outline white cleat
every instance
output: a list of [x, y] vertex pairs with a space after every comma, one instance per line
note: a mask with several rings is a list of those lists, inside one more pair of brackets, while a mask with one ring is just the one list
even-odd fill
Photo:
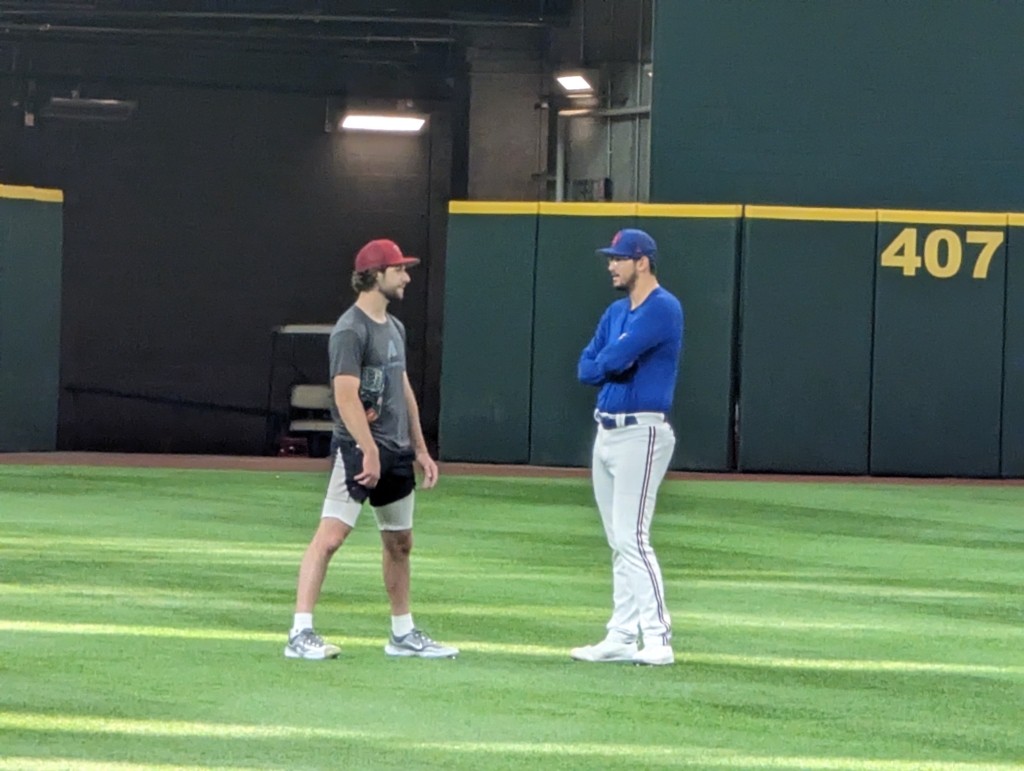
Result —
[[323, 638], [314, 633], [312, 629], [305, 629], [292, 636], [284, 650], [285, 658], [313, 660], [321, 660], [338, 657], [340, 650], [338, 646], [326, 643]]
[[637, 642], [626, 643], [606, 638], [597, 644], [575, 648], [570, 651], [570, 657], [578, 661], [597, 662], [627, 662], [634, 661], [638, 651]]
[[666, 665], [670, 665], [674, 663], [674, 653], [671, 645], [645, 645], [645, 647], [633, 656], [632, 661], [639, 665], [649, 665], [653, 666]]

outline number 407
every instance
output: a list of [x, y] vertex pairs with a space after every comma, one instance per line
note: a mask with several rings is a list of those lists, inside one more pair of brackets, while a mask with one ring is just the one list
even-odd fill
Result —
[[[925, 239], [923, 259], [924, 266], [932, 276], [943, 279], [955, 276], [961, 268], [963, 256], [963, 246], [959, 234], [949, 229], [938, 229], [930, 232]], [[902, 230], [882, 253], [880, 264], [884, 267], [901, 268], [905, 276], [915, 276], [922, 265], [922, 259], [918, 252], [918, 228], [908, 228]], [[986, 279], [993, 256], [1006, 237], [1004, 231], [966, 231], [966, 243], [982, 245], [972, 273], [974, 279]], [[941, 260], [940, 244], [945, 244], [945, 261]]]

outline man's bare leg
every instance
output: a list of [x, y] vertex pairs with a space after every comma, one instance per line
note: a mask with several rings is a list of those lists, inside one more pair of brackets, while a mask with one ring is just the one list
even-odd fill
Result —
[[401, 617], [410, 613], [410, 557], [413, 541], [411, 529], [400, 531], [381, 531], [383, 546], [383, 578], [390, 602], [392, 616]]
[[438, 643], [415, 627], [410, 610], [410, 554], [413, 542], [411, 530], [396, 531], [381, 531], [383, 546], [383, 572], [392, 612], [392, 635], [384, 651], [391, 656], [416, 656], [428, 658], [449, 658], [458, 655], [458, 649]]
[[319, 526], [303, 557], [299, 572], [296, 608], [296, 613], [312, 613], [319, 596], [329, 563], [334, 554], [344, 542], [352, 529], [349, 525], [334, 517], [323, 517], [320, 522]]
[[323, 517], [314, 536], [303, 557], [299, 572], [294, 626], [289, 635], [289, 643], [284, 650], [287, 658], [321, 659], [336, 657], [341, 650], [335, 645], [326, 644], [313, 630], [312, 613], [318, 599], [330, 560], [346, 539], [353, 527], [333, 517]]

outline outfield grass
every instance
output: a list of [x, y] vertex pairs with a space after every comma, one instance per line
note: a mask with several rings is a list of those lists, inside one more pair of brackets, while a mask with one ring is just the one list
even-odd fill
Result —
[[677, 666], [658, 668], [572, 663], [568, 648], [600, 639], [610, 607], [610, 560], [586, 480], [450, 479], [419, 495], [413, 573], [413, 607], [417, 623], [436, 638], [463, 648], [458, 660], [390, 660], [382, 652], [390, 622], [381, 578], [379, 540], [369, 512], [333, 563], [316, 617], [318, 630], [344, 648], [339, 660], [324, 662], [285, 661], [282, 651], [291, 618], [298, 561], [317, 521], [326, 474], [0, 467], [0, 770], [183, 768], [379, 769], [792, 768], [885, 771], [1024, 768], [1024, 488], [679, 482], [664, 485], [653, 530], [674, 622]]

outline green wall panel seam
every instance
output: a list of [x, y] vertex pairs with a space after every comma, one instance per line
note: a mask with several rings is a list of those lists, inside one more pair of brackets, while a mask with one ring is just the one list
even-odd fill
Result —
[[744, 242], [743, 211], [737, 221], [734, 260], [733, 313], [733, 326], [731, 360], [732, 373], [729, 403], [729, 423], [730, 427], [728, 467], [730, 471], [737, 471], [739, 461], [739, 428], [741, 417], [738, 413], [740, 401], [741, 385], [740, 348], [742, 329], [743, 246]]
[[540, 215], [535, 215], [533, 246], [533, 270], [531, 292], [532, 305], [531, 310], [529, 370], [528, 388], [526, 457], [528, 463], [532, 461], [533, 447], [533, 434], [534, 382], [536, 350], [537, 308], [537, 296], [540, 226]]
[[1006, 365], [1007, 351], [1007, 332], [1009, 308], [1009, 262], [1011, 254], [1010, 241], [1011, 230], [1008, 215], [1004, 241], [1004, 282], [1003, 305], [1002, 334], [1000, 393], [999, 422], [998, 450], [999, 456], [998, 466], [1000, 477], [1005, 477], [1004, 448], [1004, 441], [1006, 413], [1006, 391], [1007, 369]]
[[867, 420], [867, 472], [871, 473], [873, 460], [872, 455], [873, 448], [874, 402], [876, 327], [878, 268], [879, 270], [879, 250], [880, 246], [879, 237], [879, 222], [876, 216], [874, 235], [874, 241], [871, 304], [871, 339], [869, 349], [869, 356], [868, 369], [869, 379]]

